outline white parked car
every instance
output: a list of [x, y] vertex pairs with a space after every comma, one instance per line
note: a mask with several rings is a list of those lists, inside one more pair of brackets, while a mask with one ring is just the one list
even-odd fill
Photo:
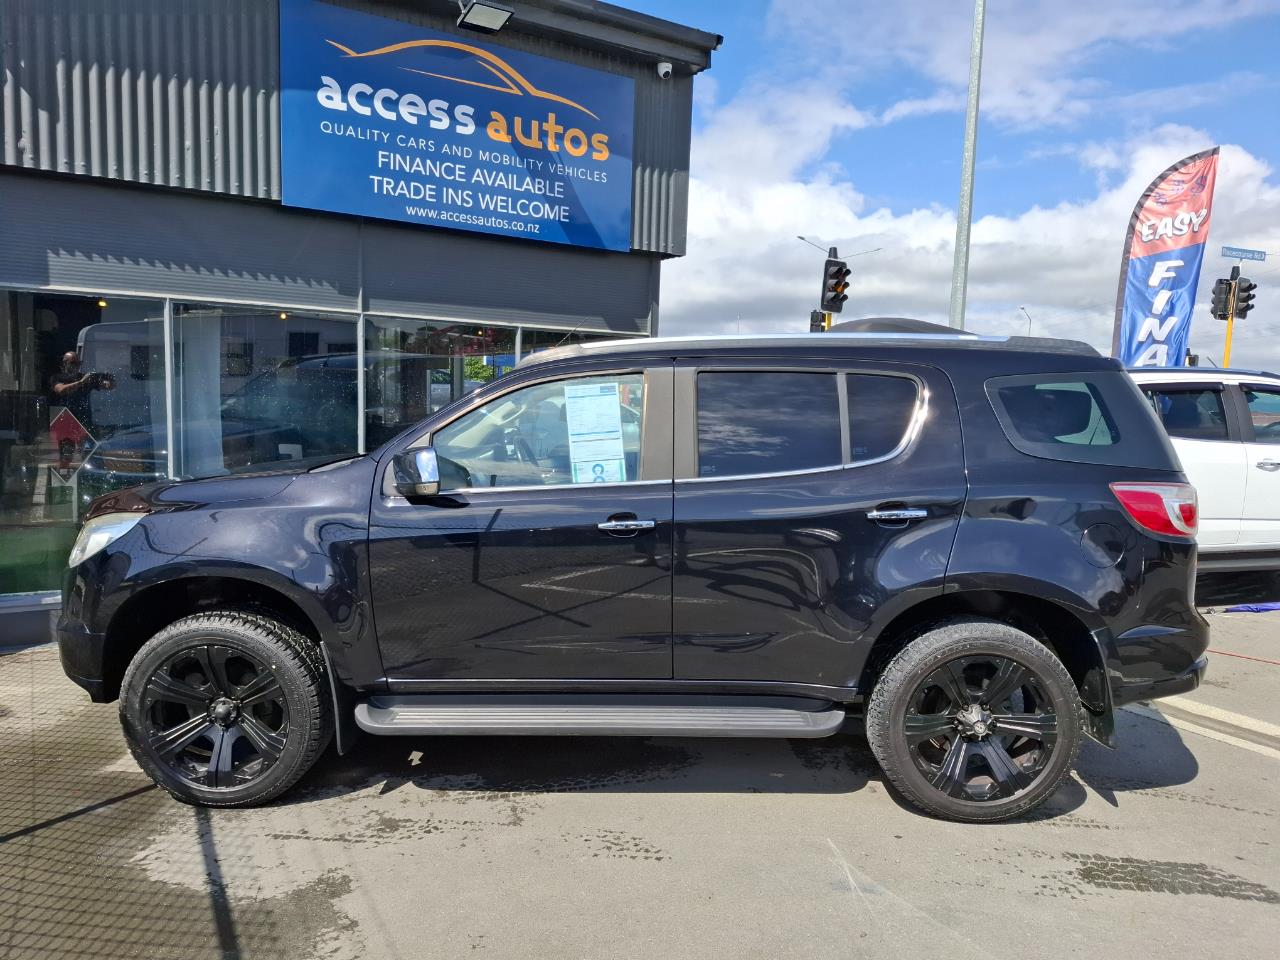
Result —
[[1205, 572], [1280, 569], [1280, 375], [1258, 371], [1190, 367], [1130, 370], [1130, 374], [1152, 404], [1172, 440], [1187, 475], [1199, 496], [1199, 568]]

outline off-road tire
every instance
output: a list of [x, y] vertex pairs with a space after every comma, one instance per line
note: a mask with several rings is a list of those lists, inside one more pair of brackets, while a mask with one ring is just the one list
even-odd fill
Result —
[[[164, 628], [144, 644], [127, 667], [122, 682], [118, 713], [132, 756], [153, 781], [183, 803], [209, 807], [246, 807], [268, 802], [292, 787], [310, 768], [328, 744], [333, 732], [332, 703], [323, 653], [315, 643], [271, 616], [250, 610], [225, 610], [189, 615]], [[283, 749], [275, 763], [250, 782], [227, 787], [211, 787], [191, 782], [160, 759], [141, 733], [146, 729], [144, 695], [155, 670], [185, 650], [213, 644], [246, 654], [269, 670], [278, 683], [288, 710]]]
[[[1026, 633], [999, 622], [980, 620], [955, 621], [932, 628], [907, 644], [888, 664], [871, 692], [866, 709], [866, 731], [870, 746], [892, 788], [914, 805], [939, 818], [964, 822], [990, 822], [1014, 818], [1031, 810], [1051, 796], [1071, 770], [1080, 750], [1081, 732], [1078, 691], [1067, 670], [1051, 650]], [[992, 656], [1008, 659], [1031, 671], [1052, 703], [1057, 716], [1056, 743], [1044, 767], [1029, 786], [1012, 796], [986, 800], [960, 799], [936, 789], [913, 760], [905, 730], [905, 717], [913, 695], [929, 676], [949, 662], [962, 658]]]

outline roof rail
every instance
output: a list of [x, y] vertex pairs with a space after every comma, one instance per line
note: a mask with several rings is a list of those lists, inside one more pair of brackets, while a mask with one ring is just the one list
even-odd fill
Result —
[[1226, 368], [1219, 367], [1193, 366], [1165, 367], [1148, 366], [1146, 367], [1128, 367], [1126, 372], [1135, 373], [1156, 373], [1177, 371], [1181, 373], [1217, 373], [1244, 376], [1262, 376], [1280, 379], [1280, 375], [1274, 372], [1258, 369], [1230, 367]]
[[791, 347], [804, 346], [818, 351], [845, 346], [880, 344], [888, 346], [910, 344], [922, 347], [968, 349], [997, 347], [1024, 352], [1040, 352], [1098, 357], [1098, 351], [1084, 342], [1045, 338], [1034, 338], [951, 333], [885, 333], [879, 332], [849, 333], [841, 332], [658, 337], [654, 338], [635, 337], [562, 346], [530, 354], [520, 361], [520, 367], [571, 357], [602, 356], [611, 354], [668, 353], [684, 350], [695, 352], [735, 347], [748, 349], [787, 345]]

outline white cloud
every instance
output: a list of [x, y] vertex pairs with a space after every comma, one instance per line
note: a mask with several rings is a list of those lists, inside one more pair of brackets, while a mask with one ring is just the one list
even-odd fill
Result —
[[896, 102], [880, 114], [880, 122], [886, 124], [910, 117], [963, 110], [966, 102], [966, 94], [958, 90], [938, 92], [926, 97], [904, 99]]
[[838, 94], [816, 86], [785, 89], [774, 89], [753, 86], [742, 91], [721, 107], [702, 110], [707, 122], [694, 138], [699, 144], [716, 143], [716, 150], [700, 150], [698, 175], [713, 183], [750, 181], [764, 183], [788, 178], [801, 168], [825, 157], [834, 136], [869, 126], [876, 121], [841, 98]]
[[[1124, 45], [1126, 57], [1140, 65], [1155, 85], [1180, 73], [1184, 65], [1170, 60], [1164, 48], [1169, 41], [1208, 29], [1219, 29], [1258, 16], [1280, 12], [1280, 0], [1071, 0], [992, 0], [987, 4], [982, 97], [985, 118], [1018, 126], [1053, 126], [1076, 121], [1096, 110], [1127, 110], [1127, 105], [1110, 97], [1107, 85], [1090, 75], [1090, 69], [1105, 55]], [[768, 18], [774, 34], [782, 40], [812, 45], [813, 23], [837, 24], [848, 45], [838, 61], [850, 75], [869, 74], [903, 64], [937, 86], [935, 92], [890, 106], [884, 115], [891, 119], [920, 113], [962, 109], [967, 82], [973, 5], [967, 0], [913, 0], [909, 5], [835, 0], [775, 0]], [[1194, 84], [1196, 97], [1217, 95], [1210, 84]], [[1160, 104], [1159, 90], [1147, 94], [1152, 105]]]
[[[938, 206], [901, 213], [867, 208], [864, 196], [837, 168], [812, 166], [825, 155], [826, 146], [795, 135], [798, 127], [761, 122], [761, 115], [777, 119], [796, 107], [830, 111], [852, 129], [867, 123], [866, 115], [837, 100], [772, 96], [753, 98], [749, 111], [736, 101], [712, 114], [708, 127], [695, 138], [690, 189], [689, 254], [664, 265], [661, 324], [663, 333], [803, 331], [817, 299], [822, 255], [793, 238], [821, 228], [823, 240], [848, 253], [882, 246], [883, 252], [854, 260], [849, 302], [843, 317], [905, 315], [945, 322], [955, 228], [954, 211]], [[1109, 348], [1122, 244], [1133, 205], [1149, 181], [1173, 161], [1212, 144], [1206, 132], [1168, 124], [1128, 143], [1089, 143], [1077, 149], [1079, 163], [1111, 174], [1092, 199], [974, 222], [967, 318], [970, 329], [1001, 334], [1026, 332], [1022, 305], [1033, 315], [1035, 333], [1088, 340], [1105, 353]], [[1223, 146], [1212, 231], [1191, 338], [1192, 349], [1221, 359], [1222, 325], [1207, 316], [1207, 299], [1213, 280], [1230, 266], [1216, 254], [1223, 242], [1280, 252], [1280, 182], [1264, 162], [1235, 145]], [[1238, 325], [1234, 363], [1280, 367], [1280, 274], [1270, 261], [1253, 274], [1260, 284], [1257, 309], [1247, 322]]]

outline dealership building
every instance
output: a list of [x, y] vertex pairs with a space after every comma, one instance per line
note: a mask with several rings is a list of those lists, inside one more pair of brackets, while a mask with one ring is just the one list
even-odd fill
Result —
[[93, 495], [158, 478], [216, 476], [287, 460], [365, 451], [541, 348], [605, 337], [653, 335], [658, 329], [661, 261], [684, 254], [693, 75], [707, 68], [720, 37], [593, 0], [0, 0], [0, 643], [46, 629], [80, 515]]

